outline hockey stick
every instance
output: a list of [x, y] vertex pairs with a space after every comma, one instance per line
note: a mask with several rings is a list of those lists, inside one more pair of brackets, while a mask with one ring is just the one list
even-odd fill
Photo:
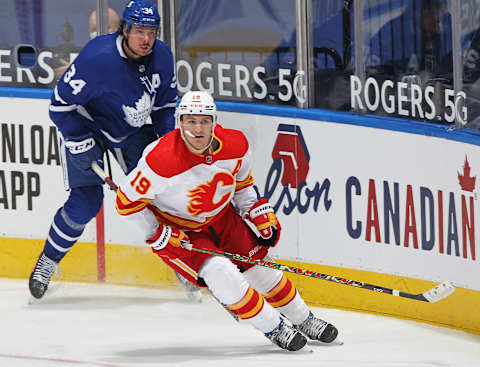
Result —
[[296, 267], [258, 259], [253, 259], [247, 256], [216, 250], [201, 248], [187, 242], [182, 245], [185, 249], [202, 253], [226, 257], [232, 260], [254, 265], [257, 265], [269, 268], [276, 269], [294, 274], [308, 276], [314, 278], [333, 282], [339, 284], [345, 285], [400, 297], [432, 303], [436, 302], [443, 299], [453, 293], [455, 288], [451, 282], [445, 281], [430, 289], [420, 294], [413, 294], [368, 283], [316, 272]]
[[[235, 261], [281, 270], [282, 271], [328, 281], [340, 284], [368, 290], [414, 300], [432, 303], [436, 302], [445, 298], [454, 292], [455, 288], [451, 282], [445, 281], [422, 293], [418, 294], [414, 294], [363, 282], [316, 272], [304, 269], [268, 261], [257, 259], [253, 259], [247, 256], [227, 252], [223, 251], [203, 248], [195, 246], [194, 244], [185, 242], [182, 246], [188, 250], [218, 256], [223, 256]], [[119, 188], [103, 171], [96, 162], [92, 162], [92, 168], [109, 186], [114, 192]]]
[[111, 178], [107, 176], [103, 169], [102, 169], [95, 160], [91, 164], [91, 169], [106, 183], [111, 190], [116, 192], [118, 188], [118, 186], [113, 182]]

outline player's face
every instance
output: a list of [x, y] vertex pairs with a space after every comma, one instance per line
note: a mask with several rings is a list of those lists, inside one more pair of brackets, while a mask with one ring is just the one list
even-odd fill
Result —
[[128, 45], [137, 55], [142, 56], [146, 56], [151, 50], [154, 44], [156, 38], [157, 32], [155, 28], [141, 27], [133, 25], [127, 35], [126, 30], [124, 30], [124, 36], [127, 37], [128, 35]]
[[211, 141], [213, 125], [212, 117], [208, 115], [183, 115], [180, 124], [181, 129], [182, 127], [183, 135], [187, 142], [187, 147], [190, 148], [189, 145], [198, 151], [201, 150], [206, 149], [210, 142]]

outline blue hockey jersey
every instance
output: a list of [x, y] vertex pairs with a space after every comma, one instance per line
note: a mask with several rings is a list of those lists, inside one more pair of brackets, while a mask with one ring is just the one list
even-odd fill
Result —
[[135, 62], [127, 57], [122, 47], [123, 36], [114, 33], [95, 38], [87, 44], [58, 82], [52, 95], [49, 109], [51, 118], [64, 137], [66, 139], [82, 136], [90, 132], [100, 133], [107, 139], [110, 146], [121, 147], [123, 142], [143, 125], [151, 122], [158, 134], [162, 135], [174, 128], [174, 113], [176, 105], [177, 93], [176, 79], [172, 54], [170, 48], [158, 39], [151, 53], [144, 57], [141, 63]]

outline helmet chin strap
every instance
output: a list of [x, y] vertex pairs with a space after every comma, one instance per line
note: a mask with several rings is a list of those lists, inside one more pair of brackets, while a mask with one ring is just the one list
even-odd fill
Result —
[[[184, 134], [184, 130], [180, 127], [181, 136], [184, 141], [192, 151], [196, 154], [200, 155], [204, 153], [206, 149], [208, 149], [211, 145], [213, 141], [214, 135], [213, 136], [213, 131], [212, 129], [212, 134], [209, 142], [204, 148], [198, 149], [194, 147], [193, 146], [185, 137]], [[196, 137], [190, 131], [186, 130], [185, 129], [185, 134], [193, 138]]]
[[124, 37], [124, 43], [126, 47], [127, 47], [129, 51], [133, 53], [135, 55], [139, 57], [143, 57], [143, 56], [134, 51], [129, 45], [128, 41], [128, 37]]

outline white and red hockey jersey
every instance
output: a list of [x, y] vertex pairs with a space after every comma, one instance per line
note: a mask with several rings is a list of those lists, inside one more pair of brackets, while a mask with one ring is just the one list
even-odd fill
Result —
[[178, 128], [166, 135], [158, 141], [151, 144], [145, 151], [137, 166], [127, 177], [117, 192], [116, 207], [119, 214], [132, 220], [140, 227], [146, 239], [151, 236], [160, 222], [185, 230], [200, 230], [208, 226], [217, 219], [233, 200], [242, 214], [246, 213], [257, 200], [257, 196], [253, 186], [254, 181], [251, 171], [251, 152], [248, 141], [241, 131], [230, 129], [225, 129], [217, 124], [215, 128], [215, 138], [219, 144], [217, 150], [211, 154], [197, 155], [187, 149]]

